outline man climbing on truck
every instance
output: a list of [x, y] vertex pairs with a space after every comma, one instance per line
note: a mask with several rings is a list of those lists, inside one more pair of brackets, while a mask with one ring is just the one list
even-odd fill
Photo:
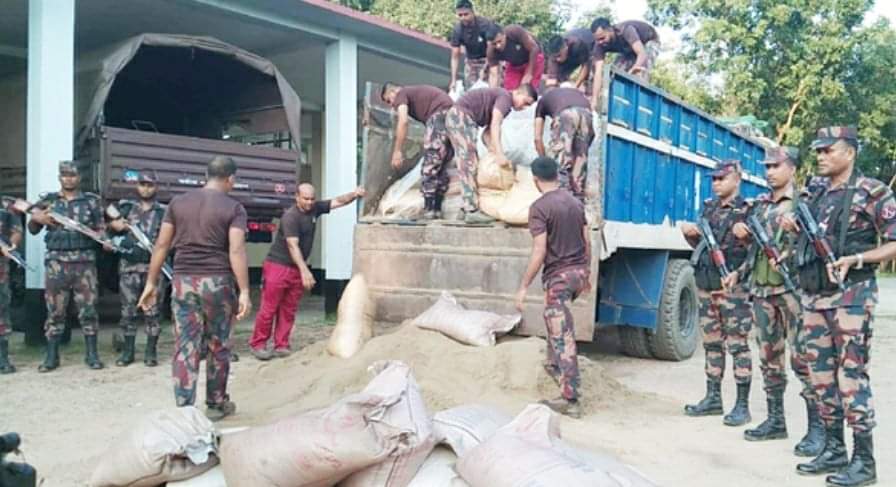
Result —
[[580, 378], [575, 337], [575, 326], [569, 306], [579, 295], [590, 290], [590, 262], [591, 258], [589, 232], [583, 204], [572, 196], [568, 191], [563, 191], [558, 180], [558, 163], [549, 157], [537, 157], [531, 167], [535, 183], [542, 196], [531, 205], [529, 212], [529, 230], [533, 237], [533, 245], [529, 263], [516, 294], [516, 306], [521, 312], [524, 308], [527, 291], [539, 270], [543, 269], [542, 276], [543, 286], [546, 291], [544, 317], [547, 334], [547, 359], [544, 365], [545, 371], [559, 384], [561, 391], [561, 397], [541, 402], [555, 411], [576, 418], [581, 417], [581, 408], [578, 401], [578, 390]]
[[536, 152], [543, 157], [546, 153], [543, 141], [544, 121], [546, 117], [551, 117], [551, 131], [550, 154], [559, 164], [559, 182], [562, 188], [566, 189], [584, 203], [588, 153], [595, 136], [592, 114], [587, 97], [579, 89], [562, 87], [553, 89], [541, 98], [536, 108], [534, 130]]
[[442, 203], [449, 184], [447, 166], [454, 154], [448, 135], [445, 116], [454, 103], [447, 93], [433, 86], [423, 85], [401, 86], [391, 82], [384, 85], [381, 92], [381, 99], [396, 110], [398, 118], [396, 127], [395, 140], [391, 162], [392, 169], [399, 169], [404, 161], [402, 150], [407, 136], [409, 116], [426, 125], [424, 134], [421, 190], [424, 196], [424, 220], [440, 219]]
[[462, 188], [463, 204], [462, 220], [469, 224], [489, 224], [495, 220], [479, 211], [477, 192], [477, 177], [478, 157], [476, 141], [479, 127], [489, 127], [483, 134], [483, 141], [490, 151], [496, 158], [498, 164], [507, 167], [510, 163], [503, 151], [501, 140], [501, 124], [511, 110], [522, 110], [538, 100], [538, 92], [530, 84], [523, 84], [511, 92], [500, 88], [484, 88], [472, 90], [461, 96], [447, 114], [446, 122], [449, 138], [454, 151]]

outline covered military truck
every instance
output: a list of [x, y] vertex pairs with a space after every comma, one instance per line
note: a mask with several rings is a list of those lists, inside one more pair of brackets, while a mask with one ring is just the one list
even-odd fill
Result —
[[[764, 189], [764, 147], [756, 141], [737, 134], [712, 117], [635, 78], [608, 68], [605, 74], [603, 105], [594, 122], [596, 137], [589, 156], [586, 207], [592, 227], [592, 291], [573, 304], [577, 340], [592, 341], [598, 329], [617, 325], [624, 351], [633, 356], [682, 361], [692, 355], [699, 340], [697, 294], [689, 258], [691, 250], [676, 224], [696, 219], [705, 198], [711, 197], [711, 172], [719, 160], [733, 158], [741, 160], [746, 173], [741, 193], [753, 197]], [[379, 87], [370, 85], [366, 96], [363, 173], [369, 196], [355, 233], [354, 271], [364, 274], [377, 302], [377, 320], [397, 322], [414, 317], [431, 305], [446, 290], [465, 306], [504, 313], [513, 311], [515, 292], [528, 261], [532, 239], [524, 225], [465, 226], [447, 220], [425, 224], [412, 220], [414, 206], [422, 207], [422, 198], [411, 180], [420, 178], [411, 170], [419, 157], [422, 128], [412, 129], [407, 161], [399, 172], [389, 168], [393, 132], [391, 110], [378, 99]], [[518, 181], [535, 155], [533, 140], [533, 108], [509, 115], [502, 130], [503, 147], [517, 168]], [[538, 277], [530, 289], [518, 334], [544, 336], [542, 288]], [[452, 170], [452, 188], [446, 198], [446, 213], [451, 213], [458, 204], [451, 204], [456, 178]]]

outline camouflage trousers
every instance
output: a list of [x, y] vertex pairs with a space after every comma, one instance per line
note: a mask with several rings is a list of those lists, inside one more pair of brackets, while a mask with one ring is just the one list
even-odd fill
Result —
[[91, 261], [73, 262], [62, 262], [58, 260], [50, 260], [46, 262], [45, 297], [48, 316], [45, 325], [45, 334], [48, 338], [61, 335], [65, 331], [66, 321], [66, 314], [70, 299], [74, 299], [75, 305], [78, 311], [78, 317], [84, 336], [90, 336], [98, 334], [98, 317], [96, 306], [98, 295], [98, 280], [95, 262]]
[[[647, 58], [644, 66], [644, 70], [633, 75], [649, 82], [651, 73], [658, 57], [660, 52], [660, 45], [658, 41], [649, 41], [644, 46], [646, 52]], [[617, 55], [612, 66], [627, 73], [635, 64], [637, 58], [636, 54], [632, 53], [629, 55]]]
[[811, 402], [817, 400], [811, 384], [809, 366], [806, 359], [805, 336], [802, 329], [802, 309], [799, 299], [792, 293], [787, 293], [763, 297], [754, 296], [752, 306], [754, 322], [758, 329], [757, 344], [759, 348], [760, 366], [763, 376], [765, 392], [769, 393], [776, 390], [785, 390], [787, 383], [787, 372], [785, 362], [786, 343], [789, 343], [790, 353], [790, 366], [802, 385], [801, 396]]
[[576, 299], [586, 286], [589, 278], [588, 268], [576, 268], [560, 272], [548, 278], [544, 284], [545, 294], [545, 307], [543, 315], [546, 325], [547, 339], [547, 363], [557, 376], [563, 397], [570, 400], [577, 399], [580, 380], [575, 337], [575, 326], [569, 304]]
[[421, 189], [425, 197], [432, 197], [438, 195], [444, 195], [447, 191], [449, 184], [449, 179], [447, 167], [454, 154], [446, 125], [446, 117], [448, 109], [433, 114], [426, 122], [423, 143], [423, 156]]
[[726, 349], [732, 355], [734, 374], [736, 383], [750, 383], [752, 375], [752, 360], [748, 340], [752, 322], [752, 314], [745, 292], [728, 293], [721, 291], [707, 291], [698, 289], [700, 325], [703, 333], [703, 344], [705, 351], [705, 372], [709, 380], [720, 382], [724, 375], [726, 361], [725, 356]]
[[464, 83], [464, 90], [470, 90], [473, 85], [480, 80], [487, 81], [487, 58], [475, 59], [466, 58], [465, 62]]
[[561, 111], [558, 116], [553, 118], [551, 127], [552, 135], [550, 146], [551, 155], [559, 164], [558, 177], [561, 187], [568, 190], [580, 200], [584, 202], [588, 151], [595, 137], [591, 110], [579, 107], [573, 107]]
[[[174, 317], [175, 348], [172, 369], [176, 406], [194, 405], [195, 401], [201, 354], [206, 352], [206, 405], [220, 404], [228, 399], [227, 386], [231, 357], [231, 330], [237, 307], [235, 285], [231, 276], [204, 276], [174, 275], [172, 305]], [[203, 351], [203, 342], [208, 347]]]
[[454, 151], [458, 173], [462, 188], [463, 206], [464, 211], [468, 213], [478, 210], [477, 180], [478, 164], [477, 140], [478, 128], [476, 123], [471, 116], [456, 107], [453, 107], [447, 111], [446, 122], [449, 139]]
[[869, 371], [874, 306], [855, 306], [818, 310], [805, 310], [804, 315], [804, 331], [812, 385], [820, 400], [820, 413], [826, 424], [831, 425], [843, 421], [844, 417], [853, 430], [863, 432], [871, 431], [876, 425]]
[[[125, 336], [137, 336], [137, 323], [140, 311], [137, 306], [138, 302], [146, 283], [147, 273], [143, 272], [128, 272], [120, 274], [120, 285], [121, 315], [120, 326]], [[145, 327], [147, 336], [157, 337], [160, 333], [160, 304], [165, 295], [166, 285], [166, 280], [162, 277], [158, 290], [159, 298], [154, 306], [148, 312], [144, 312]]]
[[0, 262], [0, 337], [8, 335], [11, 331], [11, 319], [10, 314], [11, 296], [9, 267], [7, 262]]

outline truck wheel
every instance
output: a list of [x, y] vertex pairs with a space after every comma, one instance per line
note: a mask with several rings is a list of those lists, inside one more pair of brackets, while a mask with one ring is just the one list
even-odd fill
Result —
[[655, 332], [647, 334], [648, 343], [653, 356], [659, 359], [674, 361], [681, 361], [691, 357], [697, 347], [698, 335], [698, 301], [693, 269], [688, 261], [683, 259], [674, 259], [669, 262], [665, 277]]
[[644, 328], [632, 326], [620, 326], [618, 329], [623, 352], [629, 356], [639, 358], [651, 358], [652, 356], [648, 341], [648, 334]]

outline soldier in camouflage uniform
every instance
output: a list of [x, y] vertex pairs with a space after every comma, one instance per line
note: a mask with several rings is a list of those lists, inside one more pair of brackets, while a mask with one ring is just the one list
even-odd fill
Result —
[[[692, 258], [698, 290], [700, 324], [703, 332], [703, 342], [705, 353], [707, 384], [706, 396], [697, 404], [685, 406], [686, 415], [693, 416], [722, 415], [721, 383], [725, 368], [725, 351], [731, 354], [737, 391], [737, 399], [734, 408], [724, 418], [724, 424], [731, 426], [740, 426], [750, 421], [749, 394], [751, 384], [752, 366], [748, 337], [752, 324], [752, 313], [742, 279], [729, 288], [723, 288], [719, 271], [711, 261], [708, 249], [699, 246], [701, 235], [697, 225], [685, 224], [681, 229], [691, 245], [697, 248]], [[727, 160], [719, 163], [712, 174], [713, 188], [717, 198], [704, 201], [701, 217], [707, 219], [723, 252], [729, 269], [735, 269], [741, 266], [747, 256], [747, 242], [736, 238], [733, 228], [736, 223], [745, 221], [751, 203], [740, 196], [741, 169], [739, 161]]]
[[5, 197], [0, 204], [0, 236], [4, 240], [3, 246], [0, 250], [0, 374], [9, 374], [16, 371], [15, 366], [10, 362], [8, 354], [8, 336], [11, 332], [10, 307], [11, 303], [10, 274], [11, 265], [8, 256], [8, 251], [17, 249], [22, 240], [23, 230], [20, 217], [9, 210]]
[[575, 335], [575, 325], [569, 305], [580, 295], [590, 289], [590, 249], [589, 232], [583, 204], [561, 187], [558, 178], [559, 167], [556, 161], [547, 157], [538, 157], [531, 165], [536, 186], [543, 195], [530, 207], [528, 227], [533, 238], [533, 253], [516, 295], [516, 306], [522, 313], [529, 287], [539, 270], [543, 268], [542, 278], [545, 295], [544, 317], [547, 335], [547, 360], [544, 365], [545, 371], [560, 385], [561, 397], [541, 402], [557, 412], [573, 417], [581, 417], [578, 389], [580, 382]]
[[251, 310], [245, 239], [247, 220], [245, 208], [228, 194], [235, 186], [237, 166], [231, 157], [218, 156], [208, 163], [206, 186], [177, 196], [169, 203], [152, 255], [145, 287], [138, 304], [146, 312], [159, 300], [159, 283], [162, 267], [170, 248], [175, 252], [172, 302], [174, 318], [175, 349], [172, 366], [175, 400], [178, 407], [195, 404], [200, 361], [204, 354], [206, 361], [206, 415], [214, 421], [235, 413], [237, 407], [226, 392], [231, 359], [231, 337], [233, 321], [243, 319]]
[[97, 243], [80, 232], [69, 230], [58, 224], [46, 213], [50, 211], [69, 217], [96, 232], [104, 233], [105, 227], [100, 197], [94, 194], [79, 191], [80, 177], [77, 166], [72, 161], [63, 161], [59, 165], [60, 192], [43, 194], [32, 211], [28, 227], [32, 235], [36, 235], [46, 226], [45, 240], [47, 252], [45, 258], [46, 269], [45, 292], [48, 316], [45, 326], [47, 349], [45, 361], [39, 368], [39, 372], [48, 372], [59, 367], [59, 356], [58, 351], [60, 336], [64, 331], [69, 300], [74, 299], [86, 345], [85, 363], [92, 369], [102, 369], [104, 365], [99, 358], [97, 350], [98, 318], [96, 307], [98, 295], [98, 282], [96, 264]]
[[[791, 367], [801, 384], [801, 395], [806, 403], [808, 422], [808, 432], [794, 448], [795, 455], [814, 457], [822, 450], [824, 439], [824, 430], [818, 411], [818, 399], [811, 385], [802, 324], [802, 310], [796, 288], [788, 288], [780, 271], [765, 254], [758, 241], [754, 242], [744, 266], [730, 277], [733, 283], [741, 276], [749, 276], [754, 321], [758, 329], [757, 341], [768, 407], [768, 418], [756, 428], [744, 431], [745, 440], [756, 441], [788, 438], [782, 398], [788, 381], [784, 351], [789, 343]], [[798, 163], [798, 149], [790, 147], [770, 149], [765, 160], [766, 176], [771, 191], [760, 196], [756, 201], [751, 215], [764, 226], [766, 234], [783, 256], [792, 256], [794, 237], [780, 227], [779, 220], [781, 216], [792, 212], [795, 193], [793, 182]], [[738, 223], [733, 230], [740, 239], [751, 239], [751, 233], [746, 224]], [[788, 264], [787, 270], [794, 268]], [[793, 280], [797, 276], [789, 276]]]
[[[152, 242], [157, 238], [166, 207], [156, 200], [157, 186], [156, 176], [153, 171], [141, 171], [138, 176], [137, 192], [140, 200], [121, 200], [118, 204], [120, 218], [110, 222], [109, 226], [111, 230], [125, 235], [121, 245], [125, 252], [120, 256], [119, 266], [121, 313], [120, 325], [124, 336], [124, 345], [121, 355], [115, 363], [119, 366], [127, 366], [134, 362], [135, 355], [138, 313], [137, 303], [146, 281], [150, 257], [150, 253], [140, 247], [135, 238], [128, 230], [128, 226], [137, 226]], [[151, 367], [158, 366], [157, 345], [161, 329], [160, 324], [160, 307], [158, 302], [144, 314], [147, 339], [144, 356], [144, 364]], [[165, 291], [163, 278], [160, 294], [164, 296]]]
[[451, 98], [443, 91], [433, 86], [422, 85], [402, 87], [393, 83], [386, 83], [381, 90], [381, 98], [395, 109], [398, 115], [395, 142], [391, 163], [392, 167], [397, 170], [402, 166], [404, 159], [402, 150], [407, 133], [409, 116], [425, 125], [423, 144], [423, 155], [421, 188], [424, 198], [424, 220], [440, 219], [442, 203], [449, 184], [447, 167], [454, 154], [448, 135], [446, 124], [446, 114], [453, 104]]
[[[588, 153], [595, 136], [592, 113], [589, 107], [589, 101], [581, 91], [574, 88], [561, 87], [552, 89], [542, 97], [536, 108], [534, 129], [535, 147], [540, 156], [548, 152], [560, 165], [559, 180], [562, 188], [568, 190], [581, 201], [585, 201], [585, 187]], [[551, 130], [552, 138], [547, 152], [543, 144], [544, 121], [546, 117], [551, 117]]]
[[[838, 472], [825, 478], [829, 486], [861, 486], [876, 483], [876, 467], [873, 452], [872, 431], [876, 425], [869, 375], [870, 348], [873, 329], [873, 317], [878, 294], [875, 272], [878, 263], [896, 259], [896, 200], [891, 190], [882, 182], [862, 175], [855, 165], [858, 149], [857, 132], [854, 127], [831, 127], [820, 129], [811, 147], [817, 151], [818, 177], [812, 178], [800, 197], [813, 215], [838, 261], [829, 266], [815, 251], [805, 229], [795, 223], [794, 218], [782, 218], [782, 227], [799, 232], [796, 251], [800, 285], [803, 291], [804, 329], [812, 384], [821, 401], [820, 413], [826, 428], [825, 445], [820, 454], [810, 462], [797, 465], [800, 474], [813, 475]], [[853, 430], [854, 446], [852, 458], [848, 460], [844, 440], [844, 418]], [[843, 281], [843, 291], [837, 284], [838, 278]], [[878, 246], [878, 237], [884, 242]]]

